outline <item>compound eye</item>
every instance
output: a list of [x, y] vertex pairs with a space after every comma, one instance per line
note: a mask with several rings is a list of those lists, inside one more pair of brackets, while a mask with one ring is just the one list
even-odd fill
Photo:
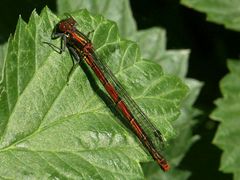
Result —
[[60, 23], [59, 28], [60, 31], [65, 32], [66, 30], [66, 25], [62, 23]]

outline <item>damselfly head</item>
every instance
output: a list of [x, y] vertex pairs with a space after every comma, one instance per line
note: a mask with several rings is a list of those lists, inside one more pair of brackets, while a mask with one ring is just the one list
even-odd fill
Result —
[[63, 20], [61, 20], [57, 25], [57, 31], [62, 33], [71, 32], [76, 30], [76, 26], [77, 22], [71, 17], [68, 18]]

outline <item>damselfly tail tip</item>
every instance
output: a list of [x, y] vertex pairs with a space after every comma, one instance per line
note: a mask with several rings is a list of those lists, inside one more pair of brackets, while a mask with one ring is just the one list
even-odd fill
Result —
[[160, 158], [161, 157], [154, 159], [156, 160], [158, 164], [164, 172], [169, 171], [170, 170], [170, 166], [167, 161], [163, 158], [162, 157]]
[[169, 164], [165, 164], [161, 166], [164, 172], [171, 170], [170, 169], [170, 168]]

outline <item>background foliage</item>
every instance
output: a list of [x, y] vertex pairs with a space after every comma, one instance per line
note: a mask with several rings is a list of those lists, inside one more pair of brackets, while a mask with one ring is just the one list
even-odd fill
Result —
[[[211, 144], [212, 139], [217, 128], [217, 123], [207, 118], [214, 107], [213, 104], [214, 99], [221, 96], [219, 89], [218, 82], [227, 72], [226, 64], [225, 63], [227, 58], [238, 58], [239, 54], [239, 48], [237, 45], [240, 39], [239, 33], [237, 32], [239, 28], [238, 1], [216, 1], [208, 0], [200, 1], [196, 0], [192, 1], [182, 0], [181, 3], [187, 7], [181, 6], [179, 2], [175, 1], [131, 1], [131, 7], [134, 16], [137, 21], [136, 23], [131, 15], [131, 11], [126, 0], [118, 1], [118, 5], [113, 4], [110, 0], [92, 2], [88, 1], [57, 1], [57, 7], [54, 2], [50, 1], [45, 3], [36, 1], [26, 1], [26, 4], [17, 2], [12, 6], [11, 11], [6, 8], [1, 12], [5, 18], [0, 21], [1, 25], [1, 34], [0, 39], [3, 43], [7, 38], [9, 32], [13, 32], [18, 14], [22, 14], [24, 19], [27, 20], [33, 8], [37, 7], [38, 13], [47, 4], [52, 9], [61, 14], [66, 10], [70, 11], [85, 7], [95, 13], [99, 13], [117, 22], [122, 37], [134, 40], [139, 43], [143, 57], [154, 61], [162, 65], [166, 72], [177, 75], [185, 81], [190, 87], [191, 92], [184, 103], [181, 117], [173, 124], [178, 134], [178, 139], [169, 143], [170, 149], [166, 149], [166, 154], [169, 154], [174, 170], [167, 174], [164, 174], [151, 164], [144, 164], [143, 166], [146, 177], [152, 179], [161, 177], [167, 179], [173, 178], [177, 179], [212, 179], [212, 177], [219, 179], [232, 179], [232, 174], [224, 174], [220, 172], [229, 173], [234, 173], [234, 179], [239, 179], [238, 165], [237, 161], [232, 160], [238, 158], [238, 149], [231, 148], [232, 140], [236, 143], [233, 137], [238, 137], [238, 130], [230, 127], [238, 127], [239, 123], [239, 116], [232, 117], [227, 115], [222, 109], [227, 110], [224, 106], [232, 105], [231, 97], [238, 97], [238, 90], [236, 85], [238, 81], [238, 71], [233, 68], [238, 67], [236, 62], [228, 62], [231, 74], [224, 79], [221, 84], [221, 91], [224, 97], [216, 102], [218, 109], [210, 116], [214, 119], [221, 121], [220, 127], [216, 135], [214, 142], [219, 147], [224, 150], [223, 159], [221, 165], [219, 163], [221, 152], [218, 148]], [[223, 26], [206, 22], [205, 15], [192, 10], [193, 9], [206, 13], [207, 20], [221, 24], [235, 31], [227, 30]], [[239, 108], [238, 100], [228, 111], [237, 113]], [[201, 114], [194, 122], [193, 118], [200, 112], [191, 106], [195, 103], [195, 107], [201, 110]], [[195, 102], [202, 85], [198, 80], [204, 82], [204, 86], [197, 101]], [[4, 57], [4, 46], [0, 46], [0, 57]], [[160, 26], [165, 29], [153, 28], [149, 28], [153, 26]], [[198, 138], [200, 134], [200, 139], [192, 147], [192, 145]], [[187, 63], [190, 52], [190, 64]], [[140, 31], [136, 29], [145, 29]], [[110, 10], [114, 8], [114, 12]], [[223, 137], [224, 141], [220, 141]], [[232, 150], [235, 152], [228, 152]], [[10, 12], [12, 13], [6, 16]]]

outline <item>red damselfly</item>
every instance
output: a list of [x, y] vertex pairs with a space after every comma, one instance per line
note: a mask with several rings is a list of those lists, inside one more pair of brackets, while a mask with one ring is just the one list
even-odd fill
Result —
[[[81, 32], [76, 29], [77, 22], [70, 15], [67, 19], [62, 20], [56, 25], [52, 34], [52, 39], [61, 38], [61, 48], [56, 47], [60, 50], [61, 54], [67, 47], [72, 57], [72, 59], [78, 63], [83, 60], [87, 63], [98, 78], [104, 87], [117, 109], [128, 122], [131, 126], [134, 132], [143, 144], [147, 149], [151, 155], [157, 162], [159, 164], [163, 171], [169, 170], [170, 166], [160, 152], [161, 150], [161, 144], [164, 142], [163, 137], [159, 130], [158, 130], [136, 103], [128, 94], [114, 75], [107, 65], [97, 56], [95, 52], [92, 44], [89, 38]], [[47, 44], [52, 46], [52, 44], [48, 43]], [[69, 71], [72, 72], [73, 68]]]

